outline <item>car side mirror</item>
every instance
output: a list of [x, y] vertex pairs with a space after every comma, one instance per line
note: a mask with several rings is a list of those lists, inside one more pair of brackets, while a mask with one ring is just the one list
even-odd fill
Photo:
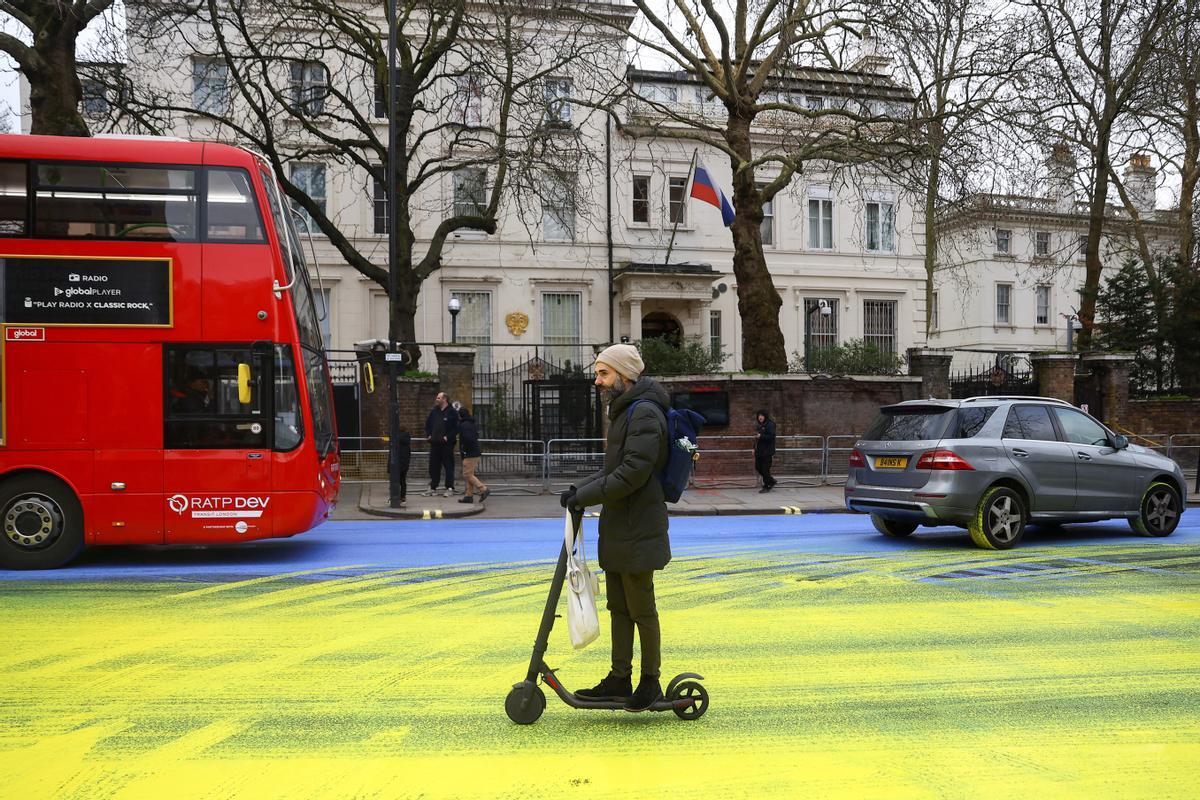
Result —
[[1121, 435], [1115, 435], [1112, 439], [1112, 445], [1117, 451], [1126, 449], [1129, 445], [1128, 437]]

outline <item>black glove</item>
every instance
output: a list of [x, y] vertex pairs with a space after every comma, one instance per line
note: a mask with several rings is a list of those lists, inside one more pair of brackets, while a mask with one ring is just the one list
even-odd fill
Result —
[[560, 494], [560, 504], [562, 508], [572, 510], [577, 510], [576, 497], [577, 492], [576, 487], [572, 486]]

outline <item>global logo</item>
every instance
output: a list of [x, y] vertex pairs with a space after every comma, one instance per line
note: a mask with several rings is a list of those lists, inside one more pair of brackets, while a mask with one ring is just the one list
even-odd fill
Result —
[[188, 507], [188, 497], [178, 494], [168, 498], [168, 504], [171, 509], [178, 514], [182, 514]]

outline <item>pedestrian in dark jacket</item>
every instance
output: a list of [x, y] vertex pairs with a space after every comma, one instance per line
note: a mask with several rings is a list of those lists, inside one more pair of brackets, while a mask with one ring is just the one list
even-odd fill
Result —
[[760, 493], [768, 492], [778, 483], [770, 474], [773, 458], [776, 451], [776, 427], [767, 410], [763, 409], [757, 412], [756, 419], [756, 438], [754, 451], [756, 472], [761, 476], [763, 484]]
[[424, 494], [431, 495], [436, 493], [439, 481], [444, 471], [445, 481], [445, 497], [453, 495], [454, 473], [454, 446], [457, 436], [457, 410], [450, 406], [447, 396], [444, 392], [439, 392], [436, 397], [434, 406], [427, 417], [425, 430], [429, 443], [429, 463], [430, 489]]
[[397, 436], [397, 446], [394, 452], [397, 461], [393, 462], [393, 450], [389, 447], [388, 475], [393, 474], [393, 470], [397, 471], [400, 491], [400, 506], [405, 507], [407, 490], [406, 479], [411, 460], [411, 434], [402, 429]]
[[459, 411], [458, 428], [460, 447], [463, 463], [463, 472], [465, 487], [465, 496], [460, 499], [459, 503], [473, 503], [477, 492], [481, 503], [490, 493], [487, 486], [475, 475], [482, 453], [475, 421], [468, 408], [462, 407]]
[[[599, 525], [599, 566], [604, 570], [608, 609], [611, 617], [612, 659], [611, 672], [595, 687], [575, 692], [580, 698], [624, 700], [627, 711], [643, 711], [663, 695], [660, 683], [661, 634], [654, 594], [654, 571], [663, 569], [671, 558], [664, 491], [657, 475], [666, 465], [668, 454], [666, 411], [670, 401], [667, 392], [655, 381], [642, 375], [644, 364], [635, 346], [620, 343], [607, 348], [597, 357], [595, 382], [608, 400], [609, 429], [603, 469], [562, 494], [562, 505], [573, 510], [603, 504]], [[632, 657], [635, 626], [641, 649], [641, 678], [636, 690], [632, 691]]]

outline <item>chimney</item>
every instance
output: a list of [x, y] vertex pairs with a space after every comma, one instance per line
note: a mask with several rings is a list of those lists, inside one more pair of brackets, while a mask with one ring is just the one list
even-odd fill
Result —
[[1049, 198], [1055, 201], [1055, 211], [1064, 214], [1073, 213], [1075, 209], [1075, 177], [1077, 169], [1077, 161], [1069, 146], [1064, 142], [1059, 142], [1052, 146], [1050, 155], [1044, 163], [1047, 169]]
[[1152, 165], [1150, 155], [1143, 153], [1138, 153], [1131, 156], [1123, 172], [1123, 178], [1126, 191], [1133, 205], [1142, 217], [1152, 216], [1155, 210], [1157, 171]]
[[873, 34], [869, 27], [864, 27], [862, 37], [859, 44], [859, 55], [850, 67], [850, 71], [854, 71], [877, 75], [889, 75], [891, 71], [891, 59], [883, 53], [878, 40]]

